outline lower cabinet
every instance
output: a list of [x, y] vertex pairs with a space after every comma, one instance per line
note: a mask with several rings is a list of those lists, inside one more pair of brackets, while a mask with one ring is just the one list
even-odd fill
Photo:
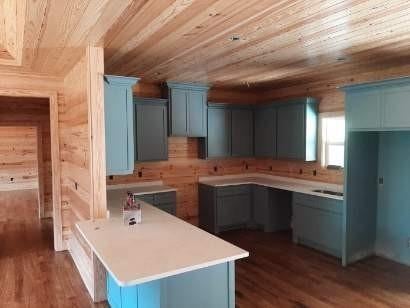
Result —
[[237, 185], [222, 187], [216, 187], [200, 184], [199, 187], [199, 226], [206, 231], [213, 233], [218, 233], [222, 231], [243, 228], [260, 228], [267, 232], [272, 232], [281, 230], [290, 229], [291, 213], [291, 193], [287, 191], [279, 190], [257, 185]]
[[111, 308], [206, 308], [216, 307], [221, 308], [234, 308], [235, 304], [235, 266], [234, 262], [228, 262], [209, 267], [153, 281], [132, 286], [120, 286], [108, 272], [107, 277], [107, 298]]
[[293, 217], [292, 221], [293, 233], [293, 239], [295, 243], [300, 243], [332, 255], [337, 257], [341, 257], [342, 245], [342, 217], [343, 201], [328, 198], [320, 197], [298, 193], [294, 193], [293, 198]]
[[139, 199], [156, 207], [164, 211], [170, 213], [168, 214], [176, 215], [176, 193], [177, 192], [173, 191], [172, 192], [168, 192], [152, 194], [146, 194], [138, 196], [138, 200]]

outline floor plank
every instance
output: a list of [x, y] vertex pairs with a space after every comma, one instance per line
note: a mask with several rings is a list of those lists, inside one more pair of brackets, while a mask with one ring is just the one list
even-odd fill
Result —
[[231, 231], [221, 235], [224, 239], [250, 251], [250, 257], [237, 262], [236, 279], [236, 304], [237, 308], [254, 307], [410, 307], [410, 268], [378, 257], [373, 257], [346, 268], [341, 267], [339, 260], [311, 249], [292, 244], [290, 232], [283, 232], [271, 234], [257, 231]]
[[38, 220], [37, 210], [36, 191], [20, 191], [16, 192], [0, 192], [0, 307], [27, 307], [31, 308], [62, 307], [108, 307], [107, 304], [93, 304], [68, 252], [54, 252], [53, 247], [52, 219]]

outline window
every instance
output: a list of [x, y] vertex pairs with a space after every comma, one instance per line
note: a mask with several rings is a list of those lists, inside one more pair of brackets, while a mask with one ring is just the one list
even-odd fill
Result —
[[344, 114], [322, 114], [321, 117], [321, 157], [322, 165], [326, 167], [331, 166], [337, 166], [344, 167], [344, 154], [345, 132], [345, 119]]

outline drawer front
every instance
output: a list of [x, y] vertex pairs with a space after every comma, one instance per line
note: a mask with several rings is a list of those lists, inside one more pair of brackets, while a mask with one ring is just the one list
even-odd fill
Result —
[[318, 209], [306, 206], [302, 206], [294, 203], [293, 210], [293, 233], [299, 238], [307, 241], [317, 248], [336, 255], [340, 256], [342, 237], [342, 216], [339, 214]]
[[240, 195], [227, 196], [219, 197], [217, 201], [217, 224], [219, 227], [246, 224], [249, 222], [250, 218], [251, 199], [249, 194], [245, 195]]
[[310, 207], [340, 214], [343, 212], [343, 201], [329, 198], [311, 195], [298, 193], [293, 193], [293, 202], [294, 204], [305, 205]]
[[169, 203], [176, 203], [176, 193], [174, 192], [166, 192], [164, 193], [158, 193], [154, 195], [154, 204], [157, 205]]
[[121, 308], [121, 301], [122, 303], [121, 294], [121, 289], [120, 287], [115, 281], [109, 273], [107, 273], [107, 299], [111, 307], [116, 308]]
[[171, 203], [167, 204], [162, 204], [155, 206], [158, 208], [172, 215], [176, 215], [176, 207], [175, 203]]
[[147, 194], [143, 195], [137, 196], [137, 198], [143, 201], [152, 205], [154, 204], [154, 196], [151, 194]]
[[250, 194], [251, 191], [250, 188], [251, 185], [235, 185], [231, 186], [217, 187], [217, 197], [227, 196], [243, 194]]

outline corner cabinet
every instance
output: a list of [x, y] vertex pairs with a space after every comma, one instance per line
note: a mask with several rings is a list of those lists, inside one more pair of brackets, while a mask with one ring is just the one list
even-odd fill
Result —
[[170, 136], [199, 137], [205, 137], [207, 133], [207, 126], [206, 111], [207, 95], [209, 87], [205, 85], [183, 83], [167, 82], [169, 104], [168, 108], [169, 132]]
[[238, 157], [249, 157], [253, 156], [253, 144], [254, 136], [253, 132], [254, 124], [253, 109], [247, 105], [241, 106], [236, 106], [231, 104], [217, 103], [209, 103], [207, 113], [207, 123], [208, 121], [207, 138], [201, 139], [200, 146], [200, 154], [201, 158], [215, 158]]
[[159, 161], [168, 159], [168, 147], [167, 124], [167, 100], [161, 99], [155, 99], [134, 97], [135, 108], [136, 130], [136, 134], [135, 161]]
[[106, 75], [104, 78], [104, 98], [105, 120], [106, 165], [106, 175], [117, 175], [132, 174], [134, 169], [134, 113], [132, 87], [138, 82], [138, 78], [125, 77]]
[[291, 159], [307, 161], [316, 161], [317, 157], [317, 136], [318, 118], [317, 101], [312, 98], [304, 98], [300, 99], [296, 99], [285, 103], [280, 103], [277, 108], [277, 159]]
[[378, 82], [347, 86], [342, 88], [346, 93], [346, 110], [347, 126], [349, 130], [406, 130], [410, 128], [410, 95], [410, 78], [399, 78], [397, 79], [389, 80]]

